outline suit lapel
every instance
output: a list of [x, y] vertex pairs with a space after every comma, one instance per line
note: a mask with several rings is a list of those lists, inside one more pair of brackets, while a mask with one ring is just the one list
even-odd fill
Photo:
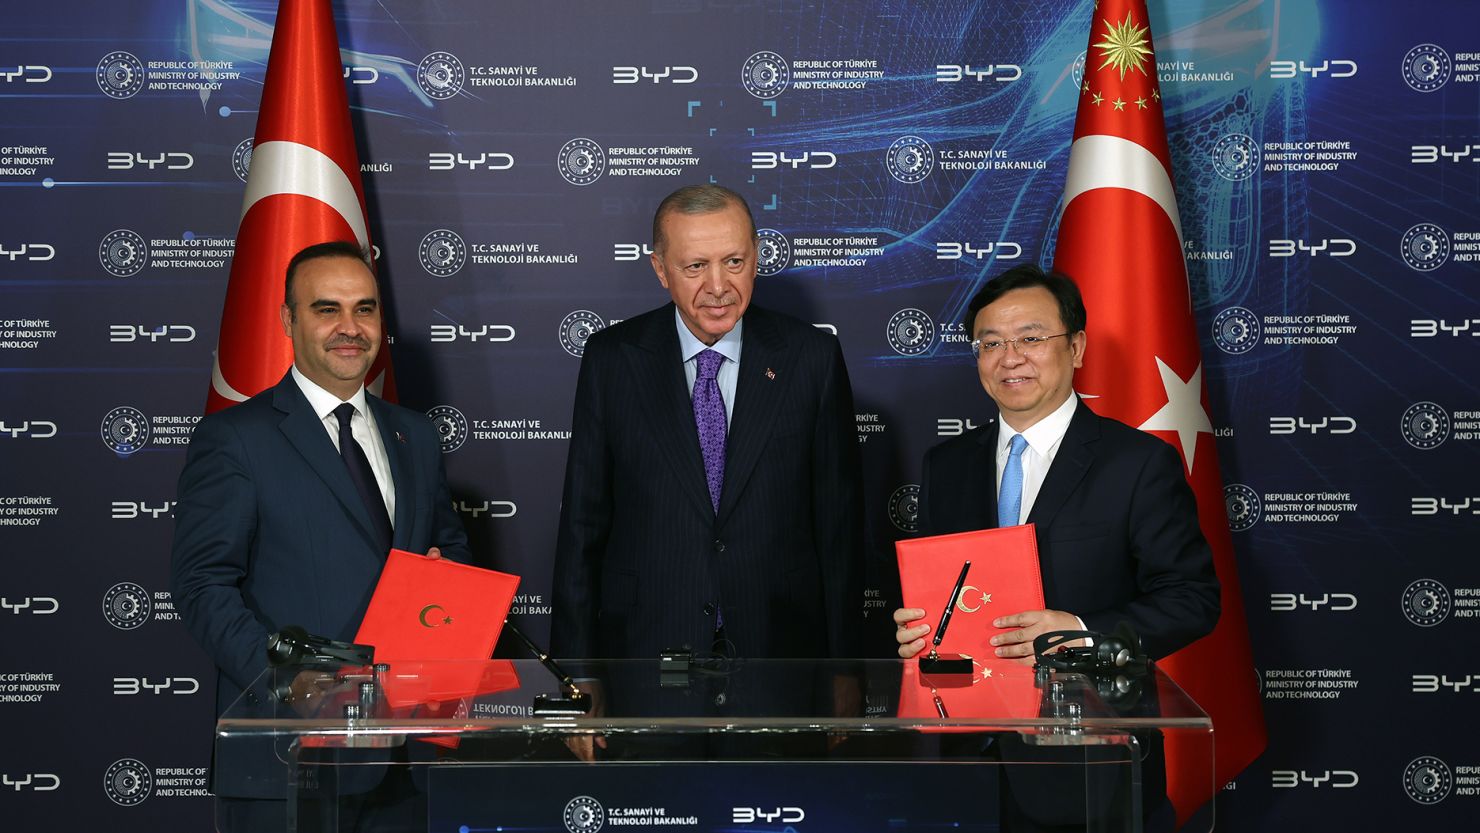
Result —
[[409, 459], [410, 451], [405, 434], [401, 431], [390, 408], [379, 398], [367, 393], [366, 400], [373, 414], [388, 461], [392, 480], [391, 487], [396, 506], [393, 522], [392, 548], [406, 549], [416, 508], [415, 497], [420, 491], [411, 487], [409, 479], [413, 470]]
[[669, 313], [652, 316], [646, 328], [627, 352], [633, 375], [632, 389], [639, 392], [637, 397], [648, 418], [647, 423], [658, 437], [657, 444], [678, 478], [681, 490], [690, 495], [701, 512], [712, 516], [714, 510], [709, 498], [698, 437], [671, 305], [662, 308]]
[[789, 371], [793, 359], [786, 349], [786, 341], [775, 321], [764, 311], [752, 307], [746, 314], [742, 337], [743, 341], [732, 421], [728, 432], [724, 484], [718, 517], [722, 523], [737, 502], [771, 435], [778, 407], [792, 384], [800, 384]]
[[1094, 413], [1081, 401], [1077, 405], [1068, 428], [1040, 489], [1027, 520], [1042, 528], [1048, 527], [1058, 512], [1083, 479], [1094, 459], [1093, 444], [1099, 437], [1099, 429]]
[[316, 416], [292, 378], [290, 372], [274, 389], [273, 406], [285, 415], [279, 427], [283, 434], [354, 520], [369, 543], [374, 546], [375, 537], [363, 503], [350, 478], [346, 467], [326, 433], [323, 422]]
[[998, 477], [996, 455], [996, 447], [1001, 423], [1000, 419], [994, 419], [991, 426], [979, 434], [975, 460], [971, 461], [968, 471], [978, 472], [977, 495], [971, 498], [977, 506], [984, 506], [985, 516], [981, 526], [972, 528], [996, 528], [998, 524], [998, 512], [997, 487]]

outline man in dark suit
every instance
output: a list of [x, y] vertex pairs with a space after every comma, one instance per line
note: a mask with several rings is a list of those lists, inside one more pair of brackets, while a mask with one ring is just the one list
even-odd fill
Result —
[[748, 207], [738, 194], [716, 185], [684, 187], [662, 201], [654, 218], [653, 268], [674, 302], [594, 334], [586, 345], [576, 394], [554, 575], [553, 651], [563, 657], [656, 658], [662, 650], [686, 646], [698, 654], [716, 651], [750, 657], [857, 657], [861, 578], [860, 491], [851, 389], [837, 339], [803, 322], [750, 304], [757, 268], [757, 237]]
[[[179, 482], [172, 560], [172, 598], [187, 628], [218, 666], [217, 705], [220, 713], [266, 668], [266, 637], [290, 623], [335, 640], [353, 639], [391, 547], [468, 561], [466, 538], [447, 490], [437, 433], [426, 416], [367, 394], [363, 383], [382, 341], [382, 312], [376, 280], [364, 256], [353, 243], [325, 243], [298, 252], [288, 266], [281, 321], [294, 346], [294, 366], [275, 387], [198, 423]], [[212, 784], [217, 795], [281, 799], [284, 793], [270, 781], [227, 783], [221, 766], [216, 766]]]
[[[925, 457], [919, 515], [922, 533], [942, 534], [1032, 522], [1036, 528], [1046, 610], [1004, 612], [991, 626], [1010, 629], [992, 638], [998, 656], [1031, 660], [1034, 637], [1057, 629], [1113, 632], [1122, 621], [1131, 626], [1151, 658], [1164, 657], [1210, 632], [1219, 616], [1219, 589], [1208, 545], [1200, 531], [1195, 503], [1176, 450], [1156, 437], [1095, 413], [1072, 392], [1073, 370], [1081, 366], [1087, 345], [1086, 314], [1078, 289], [1069, 278], [1028, 265], [1013, 268], [986, 284], [969, 303], [965, 319], [983, 386], [999, 408], [999, 418], [931, 449]], [[924, 611], [908, 608], [895, 611], [900, 656], [911, 657], [924, 647], [931, 624], [918, 621]]]

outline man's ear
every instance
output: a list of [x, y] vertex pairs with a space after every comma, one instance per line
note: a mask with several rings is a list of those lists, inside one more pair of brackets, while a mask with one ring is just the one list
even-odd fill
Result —
[[661, 255], [659, 251], [654, 251], [650, 256], [650, 263], [661, 284], [665, 289], [669, 289], [669, 285]]
[[292, 335], [291, 330], [291, 326], [293, 322], [293, 313], [291, 308], [285, 303], [280, 306], [280, 319], [283, 329], [285, 335], [291, 339]]
[[1082, 367], [1085, 354], [1087, 347], [1087, 335], [1085, 331], [1081, 330], [1070, 337], [1070, 344], [1071, 354], [1073, 358], [1073, 367], [1077, 369]]

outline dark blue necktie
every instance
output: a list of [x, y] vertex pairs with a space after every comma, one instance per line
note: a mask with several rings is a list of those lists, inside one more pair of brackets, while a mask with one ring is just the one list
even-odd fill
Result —
[[1020, 524], [1023, 482], [1022, 455], [1028, 443], [1022, 434], [1016, 434], [1010, 439], [1009, 456], [1004, 468], [998, 506], [998, 527], [1014, 526]]
[[339, 423], [339, 450], [354, 486], [365, 506], [375, 535], [378, 551], [389, 552], [392, 538], [392, 526], [371, 465], [365, 452], [352, 433], [351, 420], [356, 411], [353, 405], [346, 402], [337, 407], [333, 412]]

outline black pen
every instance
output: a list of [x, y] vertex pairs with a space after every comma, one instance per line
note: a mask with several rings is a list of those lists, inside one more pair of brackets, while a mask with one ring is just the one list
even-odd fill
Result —
[[932, 643], [932, 653], [940, 644], [944, 636], [954, 609], [958, 603], [959, 597], [965, 585], [965, 582], [971, 563], [968, 559], [964, 564], [942, 616]]

